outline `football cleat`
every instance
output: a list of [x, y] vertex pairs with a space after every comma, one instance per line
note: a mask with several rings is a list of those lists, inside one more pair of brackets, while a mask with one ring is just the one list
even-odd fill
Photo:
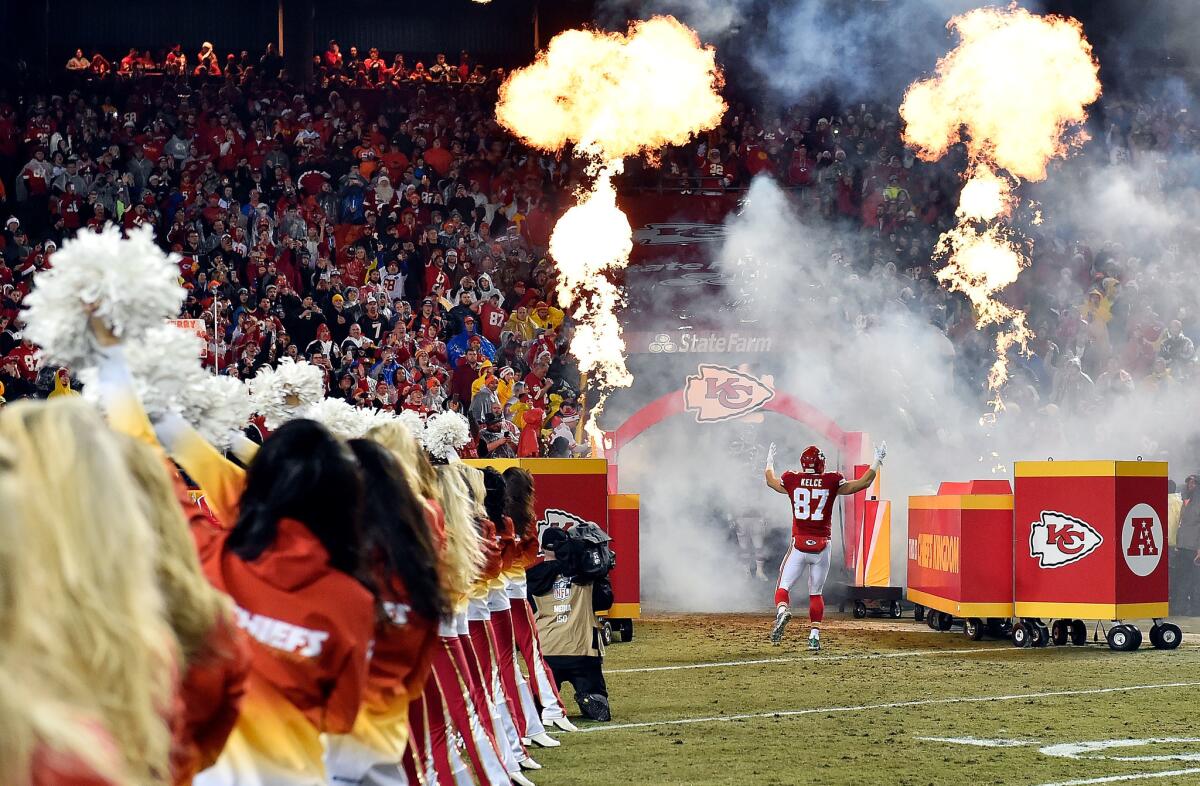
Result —
[[770, 638], [772, 644], [778, 646], [781, 642], [785, 628], [792, 617], [791, 613], [787, 608], [782, 608], [777, 615], [771, 631]]
[[809, 650], [815, 652], [821, 649], [819, 634], [814, 630], [810, 635], [808, 642], [808, 646]]
[[527, 756], [517, 762], [522, 770], [539, 770], [543, 767], [531, 757]]

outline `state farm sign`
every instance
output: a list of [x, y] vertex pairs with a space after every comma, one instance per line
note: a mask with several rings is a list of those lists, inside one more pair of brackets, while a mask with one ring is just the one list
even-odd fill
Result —
[[649, 340], [646, 346], [646, 351], [651, 354], [692, 353], [763, 353], [771, 351], [772, 341], [770, 336], [742, 334], [735, 331], [682, 331], [675, 335], [664, 333], [649, 334]]

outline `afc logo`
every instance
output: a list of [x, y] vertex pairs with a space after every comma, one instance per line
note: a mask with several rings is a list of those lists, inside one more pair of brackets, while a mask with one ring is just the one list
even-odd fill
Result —
[[1154, 508], [1147, 503], [1139, 503], [1131, 508], [1124, 520], [1121, 533], [1121, 552], [1126, 564], [1132, 573], [1140, 577], [1145, 577], [1154, 572], [1159, 565], [1164, 544], [1164, 535], [1162, 522]]
[[747, 373], [717, 365], [700, 364], [697, 375], [687, 377], [684, 392], [685, 408], [696, 413], [696, 422], [715, 422], [736, 418], [759, 409], [775, 397], [774, 390], [761, 380]]
[[1078, 562], [1097, 549], [1103, 542], [1103, 536], [1091, 525], [1077, 518], [1056, 511], [1042, 511], [1040, 521], [1032, 523], [1030, 535], [1030, 556], [1039, 559], [1039, 568], [1055, 568]]

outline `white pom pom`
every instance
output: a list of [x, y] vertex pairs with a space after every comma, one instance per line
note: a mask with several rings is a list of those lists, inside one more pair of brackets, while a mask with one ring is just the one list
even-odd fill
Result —
[[275, 429], [289, 420], [307, 416], [305, 410], [321, 401], [324, 393], [324, 375], [320, 368], [306, 361], [297, 362], [285, 357], [279, 364], [278, 368], [263, 367], [249, 383], [254, 410], [264, 417], [265, 426], [270, 429]]
[[412, 435], [419, 438], [424, 429], [425, 425], [424, 421], [420, 414], [413, 410], [407, 409], [402, 409], [397, 416], [397, 417], [407, 428]]
[[245, 427], [253, 410], [247, 388], [240, 380], [225, 376], [217, 376], [206, 373], [200, 383], [191, 387], [183, 415], [207, 442], [222, 450], [229, 450], [232, 435]]
[[342, 399], [332, 398], [326, 398], [306, 408], [304, 417], [321, 423], [337, 437], [347, 440], [359, 438], [364, 432], [363, 428], [364, 420], [360, 410], [350, 405]]
[[[171, 324], [161, 323], [147, 330], [138, 338], [124, 342], [124, 352], [134, 384], [134, 389], [150, 419], [158, 419], [169, 413], [185, 415], [196, 395], [194, 388], [202, 383], [209, 374], [201, 368], [198, 358], [204, 342], [195, 334]], [[80, 371], [80, 380], [85, 384], [85, 397], [94, 402], [99, 401], [95, 383], [98, 375], [95, 369], [89, 367]]]
[[360, 436], [365, 437], [374, 427], [383, 425], [396, 419], [394, 414], [387, 411], [368, 408], [359, 409], [362, 426]]
[[97, 348], [88, 324], [87, 306], [94, 306], [96, 315], [109, 324], [116, 335], [130, 342], [162, 324], [163, 320], [177, 316], [185, 295], [179, 283], [178, 255], [164, 253], [154, 242], [152, 229], [148, 226], [130, 231], [128, 239], [122, 238], [119, 227], [108, 225], [101, 234], [85, 231], [66, 241], [54, 255], [53, 267], [35, 275], [33, 291], [26, 297], [25, 335], [41, 348], [44, 357], [51, 363], [79, 368], [87, 365]]
[[468, 420], [457, 412], [447, 411], [432, 415], [427, 419], [420, 438], [422, 446], [433, 456], [443, 458], [449, 461], [457, 458], [457, 449], [466, 445], [470, 439], [470, 428]]

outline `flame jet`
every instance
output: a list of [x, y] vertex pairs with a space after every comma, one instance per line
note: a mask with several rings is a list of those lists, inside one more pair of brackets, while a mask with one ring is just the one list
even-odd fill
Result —
[[935, 75], [910, 85], [900, 106], [905, 141], [923, 160], [937, 161], [956, 143], [965, 145], [969, 161], [956, 215], [959, 224], [940, 238], [935, 253], [947, 262], [936, 275], [948, 289], [966, 294], [975, 310], [977, 328], [996, 326], [995, 359], [988, 378], [995, 411], [1003, 407], [1000, 393], [1008, 378], [1008, 352], [1015, 346], [1025, 351], [1032, 336], [1023, 311], [996, 298], [1030, 263], [1014, 231], [1005, 223], [1015, 205], [1015, 189], [1024, 181], [1044, 180], [1050, 160], [1064, 157], [1088, 139], [1081, 126], [1087, 117], [1086, 107], [1100, 97], [1099, 65], [1078, 21], [1053, 15], [1038, 16], [1014, 5], [1004, 8], [981, 8], [952, 18], [946, 26], [960, 38], [957, 46], [937, 62]]

